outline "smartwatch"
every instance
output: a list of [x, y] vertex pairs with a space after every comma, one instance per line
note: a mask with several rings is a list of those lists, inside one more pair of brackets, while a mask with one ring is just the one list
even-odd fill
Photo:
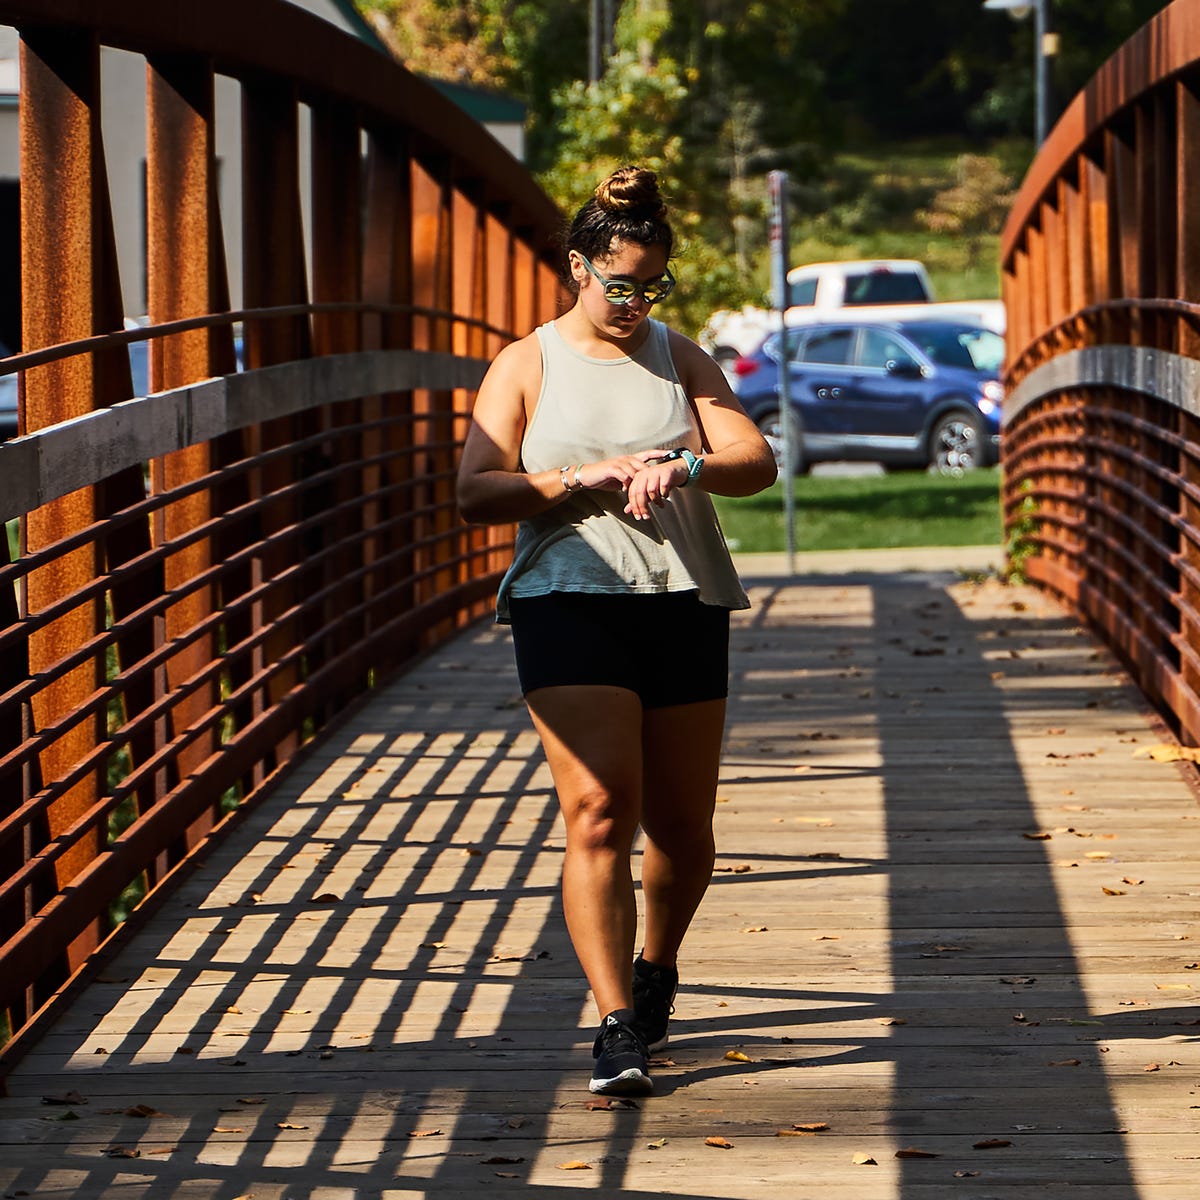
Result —
[[670, 451], [656, 461], [665, 462], [677, 460], [683, 460], [688, 470], [687, 478], [679, 486], [686, 486], [694, 481], [699, 476], [704, 464], [704, 458], [696, 455], [686, 448], [678, 448]]

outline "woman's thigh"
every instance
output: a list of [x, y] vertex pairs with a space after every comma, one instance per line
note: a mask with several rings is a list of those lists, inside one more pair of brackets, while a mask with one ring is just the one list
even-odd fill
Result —
[[581, 818], [615, 822], [623, 837], [632, 838], [641, 815], [642, 777], [642, 704], [635, 693], [620, 687], [586, 685], [539, 688], [527, 694], [526, 702], [550, 767], [568, 830]]

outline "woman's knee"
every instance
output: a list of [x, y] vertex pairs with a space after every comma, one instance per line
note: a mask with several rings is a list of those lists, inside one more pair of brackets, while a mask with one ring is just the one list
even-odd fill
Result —
[[569, 849], [592, 853], [620, 851], [626, 853], [631, 849], [638, 822], [635, 801], [604, 788], [598, 787], [574, 794], [563, 806]]

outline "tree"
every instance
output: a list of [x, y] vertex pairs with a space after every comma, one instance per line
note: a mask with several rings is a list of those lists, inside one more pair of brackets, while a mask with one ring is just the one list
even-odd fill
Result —
[[997, 158], [977, 155], [961, 155], [956, 162], [956, 185], [936, 193], [930, 209], [917, 212], [918, 220], [933, 232], [953, 234], [965, 237], [967, 244], [967, 264], [970, 268], [978, 264], [982, 236], [999, 233], [1014, 199], [1013, 180], [1004, 173]]

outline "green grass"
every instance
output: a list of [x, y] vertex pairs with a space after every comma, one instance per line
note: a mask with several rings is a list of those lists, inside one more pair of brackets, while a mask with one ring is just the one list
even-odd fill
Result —
[[[808, 476], [795, 479], [796, 550], [800, 551], [847, 550], [898, 547], [1001, 545], [1002, 536], [998, 468], [975, 470], [958, 479], [916, 471], [864, 476]], [[721, 523], [732, 550], [742, 552], [781, 552], [787, 548], [781, 482], [765, 492], [749, 498], [714, 498]]]

